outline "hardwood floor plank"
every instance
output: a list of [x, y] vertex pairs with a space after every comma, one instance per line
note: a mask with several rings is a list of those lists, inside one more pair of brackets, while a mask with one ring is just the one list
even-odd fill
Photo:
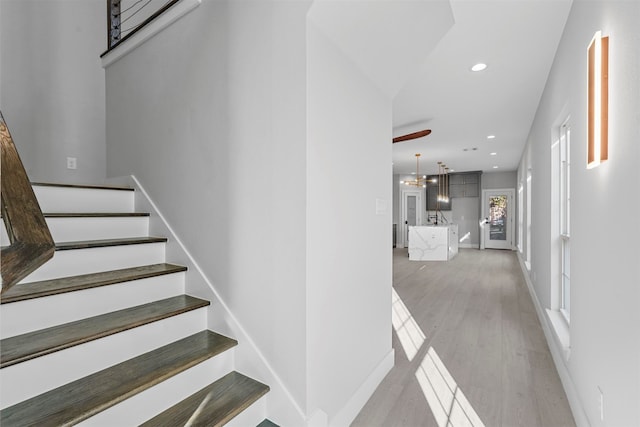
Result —
[[537, 351], [530, 351], [528, 354], [529, 360], [538, 375], [533, 376], [533, 385], [538, 411], [541, 415], [541, 424], [545, 426], [557, 425], [562, 426], [572, 425], [573, 418], [566, 395], [562, 392], [562, 386], [550, 353]]
[[462, 249], [457, 257], [448, 262], [417, 262], [408, 260], [406, 249], [394, 249], [393, 287], [426, 338], [411, 361], [407, 358], [399, 335], [394, 331], [392, 343], [396, 353], [395, 364], [353, 423], [354, 427], [396, 426], [401, 427], [440, 426], [457, 416], [453, 412], [445, 413], [433, 405], [446, 398], [429, 389], [430, 381], [437, 381], [428, 365], [429, 350], [437, 354], [447, 372], [482, 424], [487, 427], [541, 426], [571, 427], [575, 424], [549, 351], [515, 253], [510, 251]]
[[236, 345], [237, 341], [209, 331], [204, 331], [193, 335], [98, 372], [7, 408], [0, 411], [0, 423], [3, 427], [24, 426], [67, 426], [76, 424], [132, 396]]
[[0, 369], [8, 366], [48, 354], [123, 331], [209, 305], [211, 302], [185, 295], [174, 297], [125, 309], [28, 333], [0, 340]]

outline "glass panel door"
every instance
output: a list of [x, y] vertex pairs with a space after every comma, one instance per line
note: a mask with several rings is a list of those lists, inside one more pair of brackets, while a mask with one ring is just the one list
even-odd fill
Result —
[[489, 196], [489, 228], [490, 226], [489, 234], [490, 240], [507, 240], [507, 230], [505, 226], [508, 218], [507, 208], [508, 204], [508, 197], [504, 195]]
[[403, 191], [404, 229], [404, 247], [408, 247], [408, 241], [409, 227], [412, 226], [420, 225], [421, 221], [421, 193], [418, 191]]
[[514, 190], [492, 190], [490, 191], [485, 191], [484, 203], [485, 209], [485, 222], [484, 226], [485, 236], [485, 248], [502, 249], [512, 249], [513, 221], [513, 210], [512, 203], [514, 195]]

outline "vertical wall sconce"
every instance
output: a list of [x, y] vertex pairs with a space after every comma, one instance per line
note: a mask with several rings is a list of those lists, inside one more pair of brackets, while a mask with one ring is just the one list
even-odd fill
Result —
[[608, 51], [609, 37], [602, 37], [601, 31], [598, 31], [589, 45], [588, 50], [588, 136], [587, 159], [587, 168], [592, 168], [597, 166], [602, 162], [608, 160]]

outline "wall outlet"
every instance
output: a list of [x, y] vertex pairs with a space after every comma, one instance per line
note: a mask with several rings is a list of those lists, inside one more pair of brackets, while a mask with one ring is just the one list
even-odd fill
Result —
[[67, 157], [67, 169], [77, 169], [77, 158], [75, 157]]

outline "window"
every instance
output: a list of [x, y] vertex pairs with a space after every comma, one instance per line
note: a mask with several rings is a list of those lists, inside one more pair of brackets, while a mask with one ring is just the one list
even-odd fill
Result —
[[526, 259], [525, 264], [530, 271], [531, 269], [531, 259], [532, 261], [531, 252], [531, 244], [532, 232], [531, 234], [532, 216], [532, 176], [529, 170], [527, 174], [526, 187], [526, 252]]
[[517, 204], [518, 212], [518, 241], [517, 246], [518, 250], [522, 255], [523, 251], [523, 239], [524, 217], [524, 199], [523, 195], [524, 191], [524, 188], [522, 184], [520, 184], [518, 190], [518, 206]]
[[567, 121], [560, 127], [560, 147], [559, 194], [560, 198], [559, 203], [559, 209], [560, 239], [561, 243], [560, 278], [561, 283], [560, 290], [560, 310], [568, 322], [570, 319], [570, 127]]

